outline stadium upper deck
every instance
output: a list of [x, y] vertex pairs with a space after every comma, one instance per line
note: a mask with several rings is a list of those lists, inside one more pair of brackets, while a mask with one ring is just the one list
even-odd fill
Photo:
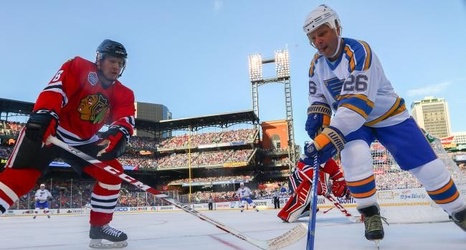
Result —
[[[197, 130], [201, 128], [218, 126], [219, 127], [228, 127], [231, 125], [239, 123], [244, 123], [259, 124], [259, 119], [255, 113], [252, 111], [243, 111], [237, 112], [216, 114], [196, 117], [188, 118], [165, 120], [155, 122], [136, 118], [136, 129], [143, 130], [152, 133], [188, 129]], [[29, 115], [32, 111], [34, 103], [8, 99], [0, 98], [0, 115], [1, 120], [8, 120], [9, 114], [14, 114]]]

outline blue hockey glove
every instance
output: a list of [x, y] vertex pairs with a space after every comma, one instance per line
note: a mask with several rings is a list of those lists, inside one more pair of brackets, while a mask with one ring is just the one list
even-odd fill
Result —
[[324, 129], [319, 135], [317, 135], [312, 143], [306, 143], [304, 146], [304, 151], [306, 156], [313, 160], [317, 156], [319, 164], [327, 162], [331, 157], [338, 153], [344, 148], [345, 140], [344, 135], [335, 127], [330, 126]]
[[331, 108], [327, 103], [315, 102], [308, 108], [307, 114], [308, 112], [308, 115], [305, 126], [305, 129], [311, 139], [314, 139], [317, 134], [324, 128], [330, 125]]

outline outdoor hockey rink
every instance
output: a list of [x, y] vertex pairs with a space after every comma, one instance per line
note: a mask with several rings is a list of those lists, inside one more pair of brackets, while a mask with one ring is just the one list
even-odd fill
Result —
[[[111, 225], [127, 233], [129, 237], [127, 250], [156, 249], [223, 250], [258, 249], [247, 242], [237, 238], [194, 216], [182, 211], [174, 212], [152, 212], [128, 214], [116, 213]], [[49, 219], [43, 215], [38, 216], [34, 221], [31, 216], [8, 216], [0, 217], [0, 226], [2, 230], [0, 241], [0, 249], [17, 250], [21, 249], [56, 250], [77, 250], [88, 249], [89, 237], [88, 213], [80, 215], [54, 215]], [[443, 249], [447, 250], [466, 249], [466, 234], [451, 222], [440, 222], [442, 223], [396, 224], [385, 225], [385, 238], [380, 244], [380, 249], [389, 250], [409, 249], [414, 250]], [[335, 208], [326, 213], [318, 212], [315, 242], [315, 250], [355, 250], [376, 249], [375, 244], [364, 239], [364, 227], [362, 223], [352, 223]], [[222, 211], [202, 211], [201, 213], [249, 236], [258, 239], [265, 240], [278, 236], [295, 226], [294, 223], [283, 223], [276, 215], [279, 210], [263, 210], [259, 212], [248, 210], [242, 213], [237, 210]], [[284, 249], [306, 249], [306, 236], [299, 241]], [[299, 221], [308, 224], [308, 217], [304, 217]], [[355, 211], [349, 210], [355, 215]]]

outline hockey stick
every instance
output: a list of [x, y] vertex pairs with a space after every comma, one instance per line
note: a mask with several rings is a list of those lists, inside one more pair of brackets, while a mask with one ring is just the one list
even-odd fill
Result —
[[315, 232], [316, 223], [317, 201], [317, 190], [318, 188], [316, 184], [318, 184], [319, 178], [319, 169], [320, 167], [318, 161], [317, 156], [315, 156], [314, 161], [314, 162], [313, 184], [311, 190], [312, 197], [311, 212], [310, 216], [309, 221], [306, 250], [314, 250]]
[[323, 214], [327, 213], [333, 209], [335, 207], [330, 207], [330, 208], [322, 212], [325, 213]]
[[333, 205], [341, 211], [343, 215], [353, 222], [361, 222], [361, 218], [357, 216], [353, 216], [350, 212], [346, 210], [343, 206], [332, 194], [328, 193], [323, 196], [333, 203]]
[[53, 136], [49, 136], [47, 142], [53, 144], [99, 168], [133, 185], [142, 190], [152, 194], [156, 197], [163, 200], [188, 213], [197, 217], [202, 220], [207, 222], [226, 232], [261, 249], [280, 249], [288, 246], [296, 242], [306, 235], [307, 231], [306, 225], [302, 224], [301, 223], [283, 234], [274, 238], [267, 240], [258, 240], [245, 235], [238, 231], [204, 215], [186, 205], [167, 196], [160, 191], [145, 184], [117, 169], [100, 161], [69, 145]]

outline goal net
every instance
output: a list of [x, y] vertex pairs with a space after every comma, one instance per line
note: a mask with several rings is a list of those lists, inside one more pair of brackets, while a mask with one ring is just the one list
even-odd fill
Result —
[[[377, 196], [381, 209], [381, 215], [387, 218], [390, 223], [411, 223], [434, 222], [448, 221], [449, 217], [439, 206], [432, 201], [425, 190], [415, 177], [407, 171], [402, 171], [389, 152], [378, 142], [374, 142], [371, 146], [375, 174], [378, 192]], [[465, 175], [461, 171], [456, 164], [444, 149], [439, 139], [435, 139], [430, 143], [438, 156], [445, 164], [456, 184], [460, 192], [464, 194], [466, 189], [465, 185], [466, 181]]]

